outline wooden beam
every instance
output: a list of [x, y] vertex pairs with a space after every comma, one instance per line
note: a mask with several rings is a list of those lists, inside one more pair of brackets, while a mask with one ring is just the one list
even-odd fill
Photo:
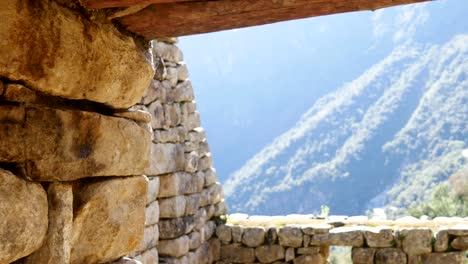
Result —
[[136, 5], [153, 4], [170, 3], [181, 2], [185, 2], [198, 1], [196, 0], [80, 0], [80, 3], [87, 8], [92, 9], [117, 8], [115, 7], [130, 7]]
[[149, 39], [161, 37], [172, 37], [204, 33], [266, 24], [290, 20], [347, 12], [378, 9], [398, 5], [427, 1], [429, 0], [219, 0], [215, 1], [201, 1], [154, 4], [136, 13], [116, 19], [117, 22], [130, 31]]

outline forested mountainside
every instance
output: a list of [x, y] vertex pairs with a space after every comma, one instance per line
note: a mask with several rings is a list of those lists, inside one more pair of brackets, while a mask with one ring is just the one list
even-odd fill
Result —
[[224, 186], [230, 212], [242, 212], [260, 214], [311, 213], [319, 211], [321, 205], [329, 205], [332, 214], [363, 214], [366, 209], [383, 206], [401, 208], [406, 208], [427, 198], [434, 187], [467, 164], [467, 160], [463, 158], [462, 151], [468, 147], [468, 34], [459, 34], [447, 42], [439, 45], [419, 45], [408, 41], [396, 47], [389, 55], [369, 69], [356, 79], [317, 101], [300, 119], [296, 124], [265, 147], [228, 178]]

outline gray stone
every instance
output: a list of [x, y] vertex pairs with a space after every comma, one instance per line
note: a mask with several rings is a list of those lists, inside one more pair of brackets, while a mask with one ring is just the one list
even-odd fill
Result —
[[224, 200], [224, 199], [219, 202], [215, 204], [215, 209], [214, 216], [218, 217], [227, 214], [227, 206]]
[[227, 245], [221, 245], [221, 260], [226, 262], [229, 263], [251, 263], [255, 261], [255, 250], [252, 248], [248, 248], [240, 246], [242, 245], [236, 244], [229, 244]]
[[158, 201], [154, 201], [146, 207], [146, 211], [145, 224], [146, 226], [153, 225], [159, 222], [160, 214], [159, 202]]
[[215, 234], [216, 230], [216, 225], [214, 221], [208, 221], [203, 228], [204, 236], [206, 240], [208, 240]]
[[180, 64], [177, 69], [178, 75], [178, 80], [184, 82], [182, 81], [186, 81], [189, 77], [189, 74], [188, 69], [186, 64]]
[[160, 240], [157, 247], [160, 255], [163, 256], [180, 257], [186, 255], [189, 251], [189, 240], [188, 236], [183, 236], [178, 238], [170, 240]]
[[330, 230], [330, 233], [326, 234], [314, 235], [311, 239], [311, 245], [316, 245], [321, 246], [328, 245], [343, 246], [347, 246], [360, 247], [364, 245], [364, 237], [361, 230], [354, 227], [341, 227]]
[[47, 195], [45, 191], [39, 183], [35, 183], [24, 180], [12, 174], [11, 172], [0, 169], [0, 246], [0, 263], [9, 263], [28, 255], [40, 248], [46, 236], [48, 225], [48, 204]]
[[407, 262], [407, 257], [405, 253], [400, 249], [392, 248], [385, 248], [381, 249], [378, 249], [375, 254], [375, 264], [406, 264]]
[[195, 231], [193, 232], [192, 232], [188, 235], [189, 239], [189, 249], [192, 250], [199, 248], [202, 243], [202, 238], [204, 238], [200, 233], [200, 232]]
[[374, 257], [377, 249], [373, 248], [353, 248], [352, 251], [352, 263], [355, 264], [374, 264]]
[[154, 201], [155, 201], [158, 196], [159, 192], [160, 185], [160, 181], [159, 177], [149, 177], [148, 191], [147, 200], [147, 204], [149, 204]]
[[[110, 262], [107, 264], [143, 264], [140, 261], [125, 257], [123, 257], [115, 261]], [[63, 263], [65, 262], [61, 262], [59, 263]]]
[[287, 262], [292, 261], [295, 257], [295, 248], [287, 248], [285, 252], [285, 261]]
[[73, 218], [73, 200], [72, 185], [67, 183], [53, 182], [48, 186], [48, 201], [49, 205], [48, 216], [49, 221], [46, 239], [41, 248], [30, 255], [24, 260], [24, 264], [34, 264], [38, 263], [45, 264], [68, 263], [70, 262], [72, 232]]
[[171, 92], [172, 99], [176, 102], [191, 102], [195, 99], [194, 96], [192, 84], [189, 80], [177, 84], [177, 85]]
[[245, 227], [244, 230], [242, 238], [242, 243], [247, 246], [250, 247], [256, 247], [262, 244], [263, 244], [265, 236], [265, 229], [262, 227]]
[[200, 194], [196, 193], [191, 195], [186, 196], [185, 201], [186, 199], [185, 215], [194, 215], [197, 213], [200, 206]]
[[126, 255], [137, 249], [144, 235], [145, 219], [145, 209], [148, 181], [146, 177], [142, 176], [133, 177], [111, 178], [86, 184], [77, 190], [74, 199], [79, 206], [74, 214], [73, 231], [73, 239], [70, 263], [93, 263], [110, 261], [115, 259], [122, 255]]
[[160, 57], [165, 61], [170, 62], [175, 62], [175, 63], [183, 61], [183, 55], [179, 48], [177, 46], [165, 43], [166, 42], [153, 41], [153, 50], [154, 54]]
[[[145, 174], [150, 175], [159, 175], [173, 172], [183, 170], [185, 166], [184, 152], [182, 145], [178, 144], [152, 144], [151, 150], [150, 161], [150, 167], [146, 169]], [[160, 195], [162, 194], [163, 188], [160, 188]], [[162, 181], [160, 186], [162, 187]]]
[[185, 166], [185, 171], [192, 173], [196, 172], [198, 170], [198, 166], [199, 156], [197, 152], [196, 151], [192, 151], [192, 152], [185, 154], [186, 165]]
[[34, 1], [34, 8], [27, 8], [24, 2], [17, 0], [5, 0], [0, 2], [0, 15], [3, 19], [0, 28], [0, 76], [12, 80], [17, 80], [27, 84], [33, 89], [44, 93], [71, 99], [83, 99], [103, 103], [116, 108], [127, 108], [137, 103], [140, 99], [149, 85], [154, 73], [151, 65], [140, 50], [132, 37], [122, 34], [110, 23], [100, 23], [85, 18], [79, 13], [62, 6], [57, 3], [44, 0]]
[[234, 225], [235, 226], [231, 226], [232, 238], [233, 242], [236, 243], [241, 243], [242, 239], [242, 235], [244, 231], [244, 228], [242, 226]]
[[420, 255], [432, 252], [432, 233], [431, 229], [427, 228], [419, 228], [417, 229], [400, 229], [397, 234], [397, 238], [401, 243], [403, 251], [409, 255], [413, 256]]
[[232, 238], [231, 227], [227, 225], [220, 225], [217, 227], [216, 234], [220, 241], [224, 243], [228, 243], [231, 242]]
[[185, 213], [186, 206], [186, 202], [185, 198], [182, 194], [181, 196], [170, 197], [170, 198], [159, 199], [160, 217], [161, 218], [175, 218], [183, 216]]
[[195, 216], [184, 216], [184, 217], [168, 219], [163, 220], [161, 219], [159, 223], [160, 239], [173, 239], [189, 233], [192, 231], [195, 225]]
[[159, 262], [159, 255], [156, 247], [142, 253], [141, 256], [141, 260], [142, 264], [158, 264]]
[[255, 254], [258, 260], [262, 263], [272, 263], [276, 261], [284, 259], [285, 255], [285, 250], [282, 246], [276, 245], [262, 245], [264, 246], [260, 246], [255, 249]]
[[147, 90], [141, 101], [141, 103], [145, 105], [150, 105], [158, 99], [159, 103], [167, 101], [166, 100], [167, 94], [168, 92], [171, 88], [169, 83], [168, 82], [164, 82], [158, 81], [153, 80]]
[[278, 232], [279, 243], [281, 246], [298, 248], [302, 246], [303, 242], [303, 234], [300, 228], [295, 226], [286, 226], [281, 228], [280, 228]]
[[155, 247], [158, 243], [159, 237], [159, 226], [157, 225], [151, 225], [153, 226], [149, 226], [145, 227], [143, 240], [141, 242], [139, 246], [138, 251], [145, 251]]

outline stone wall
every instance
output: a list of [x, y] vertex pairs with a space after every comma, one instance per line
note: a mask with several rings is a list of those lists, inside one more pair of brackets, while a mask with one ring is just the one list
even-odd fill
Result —
[[219, 242], [216, 238], [212, 238], [216, 228], [215, 217], [226, 214], [226, 207], [224, 203], [221, 185], [217, 182], [217, 177], [204, 130], [200, 126], [200, 117], [197, 111], [192, 85], [188, 77], [187, 67], [183, 62], [183, 54], [175, 44], [176, 39], [166, 39], [162, 41], [152, 41], [152, 47], [156, 69], [156, 75], [145, 95], [135, 109], [146, 111], [152, 115], [151, 128], [153, 132], [152, 143], [151, 163], [149, 168], [146, 172], [150, 181], [147, 201], [146, 214], [145, 236], [135, 258], [146, 264], [158, 263], [158, 255], [162, 263], [211, 263], [219, 258]]
[[330, 246], [343, 246], [352, 247], [352, 256], [348, 263], [363, 264], [431, 264], [436, 263], [465, 264], [467, 259], [464, 251], [468, 250], [468, 219], [458, 218], [439, 218], [432, 221], [415, 219], [408, 217], [394, 221], [384, 221], [368, 220], [366, 216], [354, 217], [345, 217], [341, 216], [325, 218], [306, 215], [279, 216], [275, 217], [261, 216], [249, 216], [241, 214], [228, 216], [228, 223], [218, 226], [216, 234], [221, 243], [220, 263], [269, 263], [322, 264], [328, 263]]

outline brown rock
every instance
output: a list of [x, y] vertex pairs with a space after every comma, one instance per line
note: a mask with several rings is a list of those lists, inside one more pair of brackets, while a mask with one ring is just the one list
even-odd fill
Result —
[[302, 247], [297, 249], [297, 254], [300, 255], [312, 255], [320, 252], [320, 247]]
[[285, 250], [282, 246], [278, 245], [262, 245], [264, 246], [260, 246], [255, 249], [255, 254], [258, 260], [262, 263], [272, 263], [276, 261], [284, 259], [285, 255]]
[[135, 110], [137, 111], [132, 111], [120, 112], [114, 113], [114, 116], [119, 117], [126, 118], [130, 120], [132, 120], [138, 123], [150, 123], [151, 121], [151, 114], [148, 112], [140, 110]]
[[446, 264], [444, 263], [451, 264], [465, 264], [466, 262], [465, 252], [448, 252], [446, 253], [433, 253], [422, 255], [421, 260], [422, 258], [422, 264]]
[[352, 251], [352, 263], [355, 264], [373, 264], [374, 262], [374, 258], [376, 250], [377, 249], [371, 248], [353, 248]]
[[41, 248], [30, 255], [24, 260], [24, 264], [32, 264], [41, 263], [45, 264], [68, 263], [70, 262], [72, 232], [73, 218], [73, 200], [72, 185], [67, 183], [53, 182], [48, 186], [48, 205], [49, 203], [48, 215], [49, 221], [46, 239]]
[[295, 257], [295, 248], [287, 248], [285, 252], [285, 261], [288, 262], [294, 259]]
[[28, 84], [32, 89], [49, 94], [71, 99], [83, 99], [103, 103], [116, 108], [127, 108], [137, 103], [150, 83], [154, 73], [151, 66], [142, 54], [132, 38], [121, 34], [112, 24], [101, 24], [88, 20], [78, 13], [61, 6], [53, 1], [39, 0], [32, 3], [15, 0], [6, 0], [0, 2], [0, 15], [3, 19], [0, 28], [0, 75], [11, 80], [21, 81]]
[[326, 245], [347, 246], [360, 247], [364, 245], [364, 237], [361, 230], [353, 227], [341, 227], [337, 228], [331, 229], [329, 234], [324, 234], [314, 235], [311, 239], [311, 245]]
[[179, 257], [183, 256], [189, 252], [189, 239], [187, 236], [183, 236], [176, 239], [168, 240], [160, 240], [157, 247], [160, 255], [163, 256]]
[[376, 251], [375, 258], [375, 264], [406, 264], [407, 262], [407, 257], [405, 253], [400, 249], [390, 248], [382, 248], [384, 249], [379, 249]]
[[224, 261], [228, 263], [251, 263], [255, 261], [255, 250], [252, 248], [248, 248], [240, 246], [242, 245], [236, 244], [230, 244], [226, 245], [222, 245], [221, 248], [221, 261]]
[[409, 255], [413, 256], [420, 255], [432, 252], [432, 233], [431, 229], [427, 228], [419, 228], [417, 229], [400, 229], [397, 234], [397, 238], [401, 243], [403, 251]]
[[189, 239], [189, 249], [192, 250], [199, 248], [202, 243], [202, 236], [200, 233], [200, 232], [195, 231], [193, 232], [192, 232], [188, 235]]
[[0, 106], [0, 161], [19, 163], [24, 175], [33, 179], [43, 181], [68, 181], [91, 176], [122, 176], [142, 174], [148, 164], [148, 159], [150, 151], [150, 134], [136, 123], [127, 119], [107, 116], [92, 112], [19, 106]]
[[216, 234], [220, 241], [225, 243], [229, 243], [232, 239], [231, 227], [227, 225], [220, 225], [217, 227]]
[[231, 225], [232, 239], [234, 243], [241, 243], [242, 239], [242, 235], [244, 231], [244, 228], [242, 226], [234, 225], [232, 227]]
[[363, 232], [365, 238], [368, 246], [377, 248], [384, 247], [391, 247], [394, 242], [393, 231], [391, 228], [381, 227], [377, 227], [375, 228], [368, 228], [364, 231]]
[[113, 178], [97, 181], [93, 183], [86, 184], [76, 192], [77, 196], [75, 198], [76, 202], [79, 206], [76, 211], [73, 226], [73, 238], [71, 256], [71, 263], [93, 263], [109, 261], [136, 250], [143, 238], [145, 223], [145, 208], [147, 192], [147, 178], [143, 176], [137, 176], [135, 177]]
[[242, 238], [242, 243], [247, 246], [250, 247], [256, 247], [262, 244], [263, 244], [265, 235], [265, 229], [262, 227], [245, 227], [244, 230]]
[[445, 230], [440, 230], [436, 233], [435, 238], [435, 239], [433, 247], [435, 252], [442, 252], [447, 251], [448, 248], [449, 238], [448, 232]]
[[311, 255], [303, 255], [298, 257], [294, 259], [293, 263], [296, 264], [322, 264], [326, 263], [326, 261], [322, 255], [318, 253]]
[[463, 236], [461, 237], [457, 237], [451, 242], [451, 246], [455, 249], [462, 251], [464, 251], [468, 250], [468, 236]]
[[291, 226], [287, 226], [280, 228], [278, 232], [279, 243], [281, 246], [298, 248], [302, 246], [303, 242], [303, 235], [301, 230], [299, 227]]
[[40, 248], [46, 236], [48, 225], [48, 208], [47, 195], [40, 184], [27, 181], [20, 178], [7, 171], [0, 169], [0, 263], [9, 263], [28, 255]]

